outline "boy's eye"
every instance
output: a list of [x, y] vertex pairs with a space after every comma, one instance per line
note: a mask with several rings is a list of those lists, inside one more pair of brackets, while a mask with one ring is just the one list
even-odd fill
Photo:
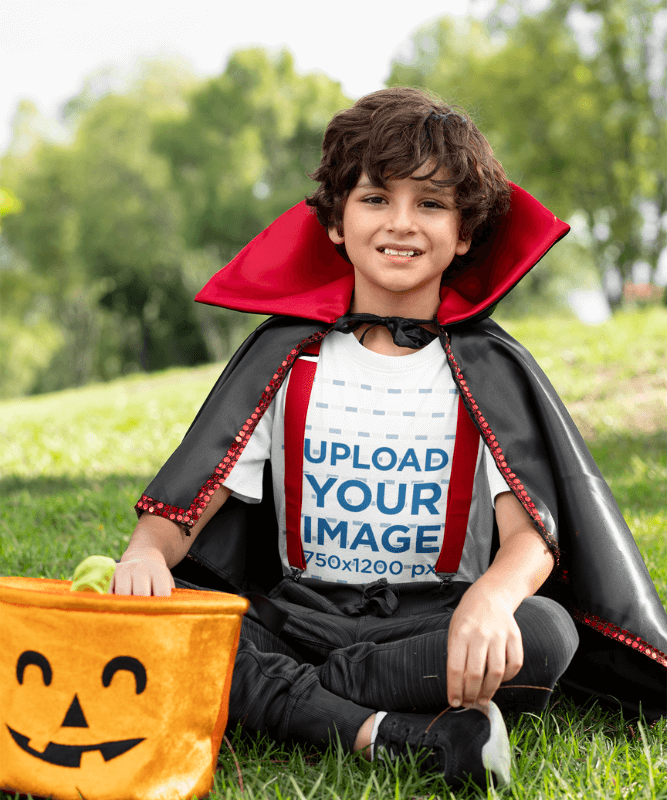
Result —
[[379, 196], [369, 196], [371, 197], [364, 198], [364, 202], [371, 204], [379, 204], [383, 202], [384, 202], [384, 198], [383, 198]]
[[423, 201], [422, 205], [427, 208], [433, 208], [442, 209], [443, 207], [441, 204], [436, 201], [430, 200], [427, 200]]

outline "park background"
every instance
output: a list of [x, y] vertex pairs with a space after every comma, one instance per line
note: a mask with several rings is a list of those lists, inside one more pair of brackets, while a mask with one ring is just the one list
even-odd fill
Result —
[[[198, 17], [202, 41], [211, 26], [219, 37], [219, 55], [189, 67], [174, 40], [174, 56], [141, 48], [130, 7], [144, 26], [149, 5], [159, 28], [165, 15], [175, 15], [191, 39], [182, 8], [121, 0], [96, 24], [93, 3], [5, 2], [0, 19], [0, 65], [10, 79], [35, 59], [45, 82], [56, 63], [46, 32], [7, 48], [9, 8], [20, 15], [44, 13], [59, 51], [77, 50], [77, 36], [132, 38], [131, 59], [87, 71], [56, 106], [19, 99], [10, 110], [12, 128], [0, 164], [0, 574], [69, 578], [77, 562], [94, 552], [118, 558], [133, 529], [133, 504], [166, 457], [173, 451], [228, 356], [260, 318], [194, 304], [194, 293], [260, 230], [313, 189], [306, 173], [316, 168], [325, 123], [360, 94], [392, 84], [422, 85], [467, 109], [491, 142], [510, 177], [572, 225], [572, 230], [499, 306], [494, 317], [533, 352], [570, 410], [629, 523], [663, 602], [667, 605], [667, 320], [663, 286], [667, 281], [667, 5], [664, 0], [605, 0], [456, 4], [456, 14], [429, 0], [401, 16], [401, 8], [343, 0], [328, 10], [295, 0], [275, 6], [262, 2], [225, 16], [222, 4], [191, 0], [189, 13]], [[667, 798], [667, 724], [647, 726], [593, 706], [581, 710], [558, 694], [548, 715], [524, 718], [510, 733], [515, 757], [514, 784], [506, 791], [465, 789], [456, 796], [538, 798]], [[222, 754], [214, 798], [422, 798], [449, 796], [447, 789], [407, 768], [378, 769], [353, 758], [245, 739], [237, 733]], [[581, 323], [569, 307], [572, 296], [605, 309], [612, 315], [598, 326]], [[296, 29], [283, 47], [267, 32], [286, 17]], [[239, 13], [254, 30], [245, 43], [233, 21]], [[71, 19], [80, 16], [86, 27], [81, 32]]]
[[[13, 76], [35, 62], [45, 74], [90, 39], [96, 44], [106, 26], [119, 45], [129, 36], [125, 61], [101, 67], [84, 77], [72, 96], [48, 115], [27, 98], [17, 102], [5, 154], [0, 159], [0, 398], [50, 391], [133, 373], [221, 361], [258, 321], [234, 312], [197, 306], [192, 300], [197, 290], [273, 219], [314, 189], [307, 174], [318, 165], [323, 130], [331, 116], [354, 100], [334, 74], [298, 68], [290, 47], [233, 47], [249, 33], [252, 15], [244, 11], [245, 26], [239, 30], [216, 3], [196, 1], [189, 17], [219, 35], [220, 69], [211, 77], [200, 77], [182, 57], [130, 58], [141, 51], [127, 2], [96, 18], [89, 4], [68, 2], [70, 31], [59, 20], [58, 4], [18, 3], [1, 24], [5, 99]], [[552, 0], [547, 5], [513, 0], [467, 6], [470, 15], [433, 17], [406, 36], [397, 19], [429, 17], [438, 4], [428, 2], [419, 13], [348, 2], [314, 15], [308, 4], [294, 0], [277, 8], [258, 4], [258, 34], [292, 14], [294, 47], [312, 61], [318, 46], [332, 73], [338, 63], [350, 86], [364, 92], [395, 84], [422, 86], [467, 109], [490, 141], [510, 177], [573, 226], [571, 232], [500, 306], [505, 316], [563, 309], [574, 291], [604, 289], [611, 307], [661, 302], [667, 282], [667, 7], [665, 0]], [[157, 31], [170, 9], [136, 2], [139, 30], [147, 24], [140, 10], [155, 9]], [[23, 31], [40, 8], [49, 9], [35, 38]], [[371, 65], [376, 77], [368, 82], [354, 77]], [[44, 39], [44, 23], [54, 32], [50, 41]]]

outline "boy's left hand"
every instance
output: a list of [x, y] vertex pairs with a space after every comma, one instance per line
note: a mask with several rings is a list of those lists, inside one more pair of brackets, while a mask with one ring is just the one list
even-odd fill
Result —
[[451, 706], [467, 706], [473, 703], [485, 704], [489, 702], [502, 682], [510, 680], [517, 675], [523, 664], [523, 650], [521, 633], [513, 615], [509, 599], [499, 594], [491, 593], [479, 584], [473, 584], [464, 595], [452, 617], [448, 635], [447, 676], [448, 700]]

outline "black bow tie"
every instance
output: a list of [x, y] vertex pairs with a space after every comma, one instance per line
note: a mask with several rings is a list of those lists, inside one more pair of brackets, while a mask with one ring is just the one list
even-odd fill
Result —
[[419, 349], [435, 340], [439, 335], [427, 330], [420, 326], [427, 324], [438, 325], [436, 318], [428, 319], [416, 319], [397, 317], [380, 317], [372, 314], [358, 313], [348, 313], [339, 318], [332, 329], [344, 333], [350, 333], [358, 329], [361, 325], [370, 323], [370, 327], [364, 332], [360, 339], [361, 345], [369, 330], [378, 325], [385, 325], [392, 336], [394, 342], [397, 346], [415, 349]]

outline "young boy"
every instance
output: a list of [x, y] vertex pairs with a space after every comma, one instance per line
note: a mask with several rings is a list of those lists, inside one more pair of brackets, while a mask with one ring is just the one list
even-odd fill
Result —
[[568, 229], [528, 194], [509, 184], [488, 143], [466, 115], [415, 89], [397, 88], [373, 93], [334, 117], [326, 131], [316, 193], [278, 219], [207, 284], [197, 300], [274, 316], [256, 330], [229, 363], [181, 444], [138, 502], [139, 523], [115, 573], [112, 592], [168, 595], [176, 583], [234, 591], [260, 589], [289, 617], [279, 636], [264, 628], [252, 609], [244, 621], [230, 697], [230, 724], [321, 744], [338, 735], [343, 746], [371, 757], [394, 757], [423, 748], [430, 753], [422, 765], [453, 783], [469, 775], [482, 784], [488, 769], [503, 783], [509, 779], [509, 746], [501, 712], [541, 711], [568, 664], [567, 685], [574, 693], [618, 698], [625, 709], [655, 717], [665, 713], [667, 618], [627, 528], [574, 426], [540, 370], [524, 350], [487, 318], [498, 302]]

